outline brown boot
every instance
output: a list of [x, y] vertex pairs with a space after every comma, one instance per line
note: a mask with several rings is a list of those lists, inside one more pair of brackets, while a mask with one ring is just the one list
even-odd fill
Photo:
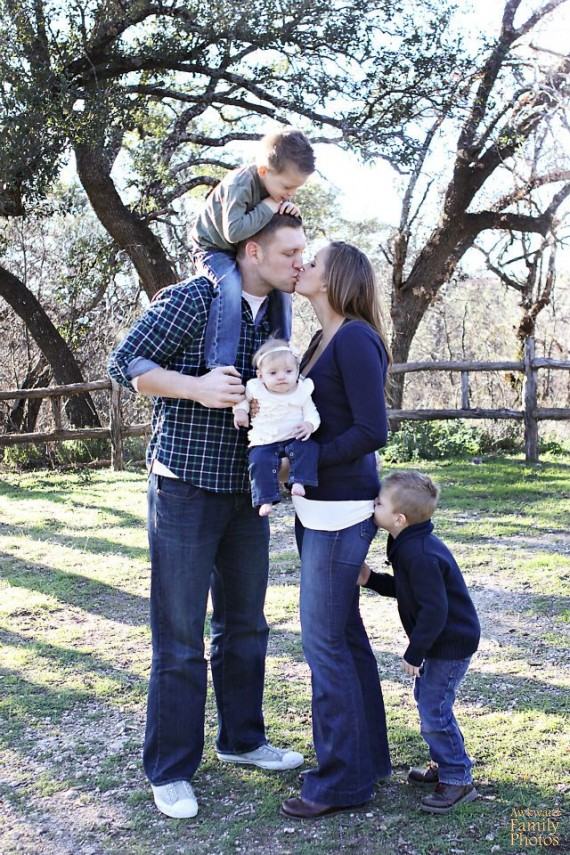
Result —
[[444, 814], [449, 812], [461, 804], [473, 801], [478, 797], [478, 793], [472, 784], [462, 786], [442, 783], [437, 784], [433, 793], [421, 799], [421, 810], [432, 813]]
[[410, 768], [407, 779], [409, 783], [428, 785], [433, 785], [439, 783], [438, 765], [431, 761], [425, 769], [417, 768]]

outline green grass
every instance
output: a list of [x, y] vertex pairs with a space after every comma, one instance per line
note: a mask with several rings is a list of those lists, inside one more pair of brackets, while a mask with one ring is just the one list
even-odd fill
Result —
[[[485, 636], [460, 694], [457, 709], [469, 750], [476, 759], [476, 781], [482, 798], [449, 817], [432, 817], [417, 811], [419, 793], [404, 782], [408, 765], [426, 761], [409, 683], [399, 668], [405, 639], [393, 604], [365, 591], [361, 607], [378, 660], [384, 689], [395, 775], [380, 787], [367, 809], [304, 825], [278, 815], [280, 800], [299, 792], [296, 772], [276, 776], [255, 769], [220, 766], [214, 754], [215, 708], [209, 692], [205, 754], [194, 783], [201, 807], [197, 819], [189, 822], [167, 820], [154, 810], [140, 761], [150, 649], [147, 610], [149, 576], [145, 526], [145, 475], [139, 471], [74, 473], [0, 473], [0, 761], [3, 771], [0, 786], [0, 848], [3, 853], [102, 852], [106, 855], [150, 855], [252, 853], [324, 855], [336, 851], [420, 855], [480, 855], [536, 851], [509, 838], [513, 809], [561, 810], [568, 793], [568, 655], [570, 632], [570, 459], [557, 459], [532, 468], [517, 459], [496, 459], [478, 465], [462, 462], [417, 464], [443, 487], [436, 529], [456, 553], [477, 603]], [[272, 559], [266, 614], [272, 628], [267, 665], [265, 712], [270, 739], [302, 750], [311, 764], [310, 675], [302, 654], [298, 616], [298, 563], [294, 544], [291, 506], [284, 502], [273, 518]], [[369, 560], [379, 566], [383, 556], [383, 537], [375, 538]], [[559, 832], [568, 841], [567, 816], [561, 816]]]

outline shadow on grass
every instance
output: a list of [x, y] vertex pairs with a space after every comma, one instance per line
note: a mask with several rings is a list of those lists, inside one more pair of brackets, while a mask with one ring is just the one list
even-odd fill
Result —
[[[148, 547], [128, 546], [100, 537], [93, 537], [87, 533], [80, 535], [66, 534], [59, 534], [57, 529], [61, 528], [68, 532], [69, 528], [63, 521], [60, 526], [49, 527], [43, 526], [10, 526], [9, 530], [11, 534], [19, 534], [36, 542], [56, 543], [62, 546], [97, 555], [110, 554], [121, 555], [135, 560], [144, 559], [148, 560]], [[86, 532], [90, 531], [85, 526], [81, 526], [81, 531]], [[142, 528], [141, 520], [137, 520], [137, 527]]]
[[[46, 658], [64, 668], [72, 668], [76, 674], [81, 674], [88, 678], [95, 676], [106, 677], [126, 687], [138, 686], [146, 689], [147, 681], [130, 671], [116, 667], [90, 651], [78, 651], [71, 647], [36, 640], [25, 635], [0, 627], [0, 644], [18, 647], [23, 647], [42, 658]], [[149, 662], [150, 660], [150, 645], [149, 647]]]
[[54, 598], [61, 602], [96, 615], [135, 626], [143, 625], [148, 622], [148, 602], [146, 598], [126, 592], [117, 587], [70, 572], [63, 572], [46, 565], [23, 560], [6, 553], [0, 552], [0, 561], [2, 565], [2, 576], [10, 585], [41, 593]]

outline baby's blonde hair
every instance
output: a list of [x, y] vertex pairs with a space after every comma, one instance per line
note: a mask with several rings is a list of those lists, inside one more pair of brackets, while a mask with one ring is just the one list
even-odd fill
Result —
[[426, 521], [430, 519], [438, 505], [439, 489], [429, 477], [415, 470], [404, 470], [391, 473], [382, 480], [381, 492], [389, 490], [394, 512], [404, 514], [410, 525]]
[[[256, 351], [253, 357], [252, 362], [254, 368], [259, 369], [259, 363], [263, 360], [265, 364], [269, 364], [274, 358], [278, 358], [288, 353], [299, 367], [299, 360], [295, 353], [290, 349], [289, 344], [286, 340], [274, 338], [270, 338]], [[274, 352], [275, 357], [272, 356]]]

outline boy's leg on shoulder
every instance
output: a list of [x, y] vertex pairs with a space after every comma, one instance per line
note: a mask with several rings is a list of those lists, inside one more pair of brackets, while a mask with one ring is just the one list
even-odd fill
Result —
[[290, 294], [275, 289], [270, 293], [268, 311], [272, 334], [276, 337], [290, 341], [292, 330], [292, 299]]
[[211, 280], [217, 287], [217, 292], [210, 308], [205, 338], [205, 360], [208, 368], [235, 364], [241, 326], [241, 305], [242, 281], [235, 257], [232, 253], [212, 250], [196, 254], [197, 270]]
[[[469, 657], [461, 660], [426, 659], [421, 677], [417, 678], [414, 691], [420, 717], [421, 733], [429, 748], [432, 764], [423, 774], [426, 783], [437, 774], [437, 783], [433, 793], [423, 798], [421, 802], [422, 810], [435, 813], [446, 813], [463, 803], [471, 801], [478, 796], [471, 778], [472, 762], [465, 749], [463, 736], [454, 715], [453, 708], [457, 688], [466, 674], [470, 661]], [[411, 774], [421, 770], [411, 770], [410, 779], [417, 783], [419, 775]]]

